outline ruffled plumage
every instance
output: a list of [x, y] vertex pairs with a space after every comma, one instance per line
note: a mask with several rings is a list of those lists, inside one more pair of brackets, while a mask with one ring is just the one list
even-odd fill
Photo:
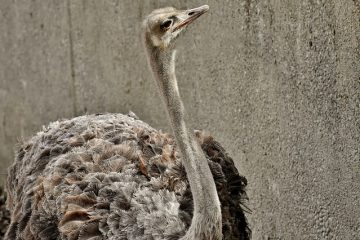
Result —
[[[93, 240], [108, 239], [134, 239], [138, 240], [157, 239], [177, 239], [184, 235], [191, 222], [193, 209], [192, 197], [185, 171], [181, 163], [181, 157], [172, 136], [156, 130], [136, 118], [120, 114], [102, 114], [84, 116], [52, 123], [19, 148], [14, 164], [10, 167], [7, 185], [8, 197], [7, 206], [11, 212], [11, 223], [7, 233], [7, 239], [89, 239]], [[200, 131], [195, 134], [208, 160], [209, 165], [215, 180], [221, 203], [223, 223], [223, 239], [249, 239], [250, 233], [242, 207], [243, 202], [246, 198], [245, 188], [247, 183], [245, 178], [240, 176], [232, 160], [217, 141]]]

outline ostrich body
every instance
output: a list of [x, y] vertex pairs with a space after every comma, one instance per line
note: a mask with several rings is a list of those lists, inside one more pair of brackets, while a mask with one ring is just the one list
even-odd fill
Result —
[[158, 9], [152, 12], [144, 21], [144, 41], [150, 65], [167, 108], [174, 136], [156, 130], [132, 115], [110, 114], [87, 115], [52, 123], [19, 148], [14, 164], [10, 167], [7, 185], [8, 196], [7, 205], [11, 212], [11, 221], [5, 239], [89, 239], [93, 240], [106, 239], [132, 239], [136, 240], [169, 239], [194, 239], [198, 240], [239, 239], [249, 239], [250, 233], [241, 204], [246, 195], [244, 190], [247, 180], [239, 174], [232, 160], [221, 146], [209, 135], [201, 131], [193, 133], [187, 129], [184, 119], [184, 109], [178, 89], [175, 74], [175, 39], [186, 26], [208, 10], [208, 5], [199, 8], [182, 11], [171, 8]]

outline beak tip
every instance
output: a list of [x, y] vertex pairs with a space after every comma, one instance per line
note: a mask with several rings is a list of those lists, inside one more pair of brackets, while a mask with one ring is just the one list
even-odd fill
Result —
[[203, 5], [202, 7], [205, 12], [209, 10], [209, 5]]

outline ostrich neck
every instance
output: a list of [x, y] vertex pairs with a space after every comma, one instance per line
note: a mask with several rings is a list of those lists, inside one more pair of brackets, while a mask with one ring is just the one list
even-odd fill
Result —
[[178, 88], [175, 72], [175, 50], [170, 50], [148, 49], [150, 56], [150, 63], [158, 84], [159, 89], [165, 103], [176, 140], [182, 155], [182, 161], [185, 168], [192, 192], [194, 203], [194, 213], [192, 226], [201, 224], [216, 225], [219, 217], [221, 218], [220, 204], [217, 193], [214, 180], [203, 152], [194, 137], [194, 134], [187, 129], [184, 116], [185, 112]]

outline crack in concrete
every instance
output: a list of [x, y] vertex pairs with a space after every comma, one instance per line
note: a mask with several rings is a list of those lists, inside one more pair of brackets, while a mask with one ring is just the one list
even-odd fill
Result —
[[77, 100], [76, 87], [75, 68], [75, 59], [74, 54], [73, 39], [73, 35], [72, 18], [71, 9], [70, 0], [67, 0], [67, 8], [68, 18], [69, 38], [69, 42], [70, 60], [71, 80], [71, 87], [70, 92], [71, 90], [71, 95], [73, 102], [73, 107], [72, 105], [74, 117], [75, 115], [76, 117], [78, 112], [77, 109]]

